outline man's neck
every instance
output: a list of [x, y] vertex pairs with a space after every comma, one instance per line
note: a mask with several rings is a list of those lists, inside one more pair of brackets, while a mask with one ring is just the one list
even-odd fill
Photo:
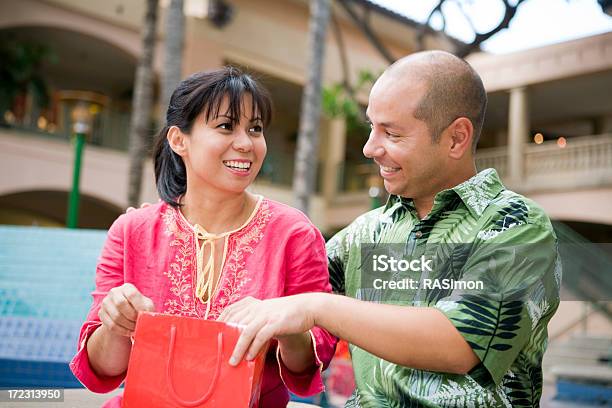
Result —
[[442, 181], [430, 192], [420, 197], [413, 198], [413, 202], [417, 212], [419, 219], [425, 218], [432, 210], [434, 203], [435, 197], [439, 192], [453, 188], [462, 183], [468, 180], [478, 173], [474, 165], [466, 167], [464, 170], [452, 171], [448, 171], [449, 177]]

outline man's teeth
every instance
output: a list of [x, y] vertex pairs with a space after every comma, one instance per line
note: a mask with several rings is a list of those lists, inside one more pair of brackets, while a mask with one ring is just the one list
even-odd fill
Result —
[[232, 168], [237, 169], [247, 170], [250, 169], [251, 163], [249, 162], [226, 161], [225, 162], [224, 160], [224, 164], [228, 167]]
[[382, 166], [381, 165], [382, 170], [388, 172], [397, 171], [400, 169], [398, 168], [390, 167]]

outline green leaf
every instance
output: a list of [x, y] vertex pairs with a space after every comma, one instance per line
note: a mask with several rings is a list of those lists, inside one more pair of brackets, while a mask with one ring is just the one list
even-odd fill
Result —
[[476, 328], [466, 327], [460, 326], [462, 327], [457, 327], [457, 330], [464, 333], [480, 335], [487, 336], [492, 336], [494, 333], [491, 331], [487, 331]]
[[510, 339], [516, 337], [516, 333], [508, 332], [502, 332], [494, 336], [505, 339]]
[[506, 324], [511, 325], [517, 323], [521, 320], [521, 316], [514, 316], [503, 319], [500, 323], [502, 324]]
[[490, 347], [492, 348], [499, 351], [505, 351], [511, 349], [512, 347], [511, 345], [507, 344], [497, 343], [499, 344], [494, 344]]
[[477, 344], [468, 340], [467, 342], [470, 346], [472, 349], [477, 350], [485, 350], [484, 348]]

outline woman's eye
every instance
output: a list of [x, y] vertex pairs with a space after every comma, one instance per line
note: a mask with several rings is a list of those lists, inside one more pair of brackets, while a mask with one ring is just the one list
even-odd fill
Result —
[[229, 122], [225, 123], [222, 123], [217, 126], [217, 128], [218, 128], [231, 131], [233, 128], [232, 124]]
[[251, 133], [252, 132], [257, 133], [261, 133], [263, 130], [262, 126], [258, 125], [255, 125], [249, 129]]

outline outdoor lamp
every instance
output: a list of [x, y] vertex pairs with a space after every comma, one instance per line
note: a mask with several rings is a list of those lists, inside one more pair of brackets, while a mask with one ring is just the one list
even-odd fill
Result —
[[72, 123], [72, 129], [75, 134], [80, 134], [87, 135], [90, 131], [93, 120], [93, 116], [90, 112], [90, 110], [87, 103], [83, 101], [78, 101], [73, 108], [71, 113]]
[[95, 116], [100, 112], [102, 107], [107, 103], [108, 98], [102, 95], [86, 91], [59, 91], [59, 98], [68, 110], [71, 124], [65, 128], [70, 130], [73, 135], [72, 140], [74, 140], [75, 151], [72, 182], [72, 186], [69, 197], [66, 221], [66, 228], [76, 228], [78, 224], [78, 218], [80, 195], [79, 189], [81, 166], [83, 150], [87, 138], [92, 132], [93, 124]]

